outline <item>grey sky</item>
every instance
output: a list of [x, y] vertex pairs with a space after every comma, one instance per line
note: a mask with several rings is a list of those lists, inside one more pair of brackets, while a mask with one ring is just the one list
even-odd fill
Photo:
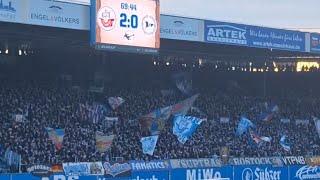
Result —
[[[313, 32], [314, 31], [320, 32], [320, 0], [160, 0], [161, 8], [161, 14], [178, 15], [178, 16], [191, 17], [203, 19], [222, 21], [239, 23], [262, 26], [272, 27], [286, 29], [296, 29]], [[63, 1], [70, 1], [89, 4], [90, 0], [60, 0]]]
[[[213, 20], [239, 23], [263, 26], [279, 28], [294, 29], [299, 29], [305, 31], [315, 31], [320, 32], [320, 0], [161, 0], [161, 14], [167, 14]], [[313, 29], [307, 29], [309, 28], [315, 28]]]

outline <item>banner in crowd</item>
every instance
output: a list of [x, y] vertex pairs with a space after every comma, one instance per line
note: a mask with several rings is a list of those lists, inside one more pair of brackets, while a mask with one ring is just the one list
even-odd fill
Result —
[[116, 163], [112, 164], [109, 162], [104, 162], [103, 165], [105, 173], [104, 177], [110, 178], [112, 179], [116, 179], [121, 178], [119, 179], [126, 178], [132, 177], [131, 176], [131, 166], [130, 164], [126, 162], [120, 163]]
[[97, 149], [100, 153], [105, 152], [109, 149], [111, 148], [113, 140], [115, 136], [113, 135], [106, 135], [101, 132], [97, 131], [96, 134], [96, 147]]
[[310, 36], [310, 51], [313, 52], [318, 52], [319, 54], [320, 50], [320, 34], [316, 33], [311, 33]]
[[241, 158], [231, 158], [229, 162], [230, 162], [231, 165], [237, 165], [235, 166], [242, 165], [268, 165], [283, 166], [283, 162], [281, 158], [279, 157], [255, 157], [257, 158], [249, 157], [245, 157]]
[[222, 163], [220, 158], [202, 158], [198, 159], [171, 159], [170, 162], [171, 168], [175, 169], [179, 168], [202, 168], [217, 167], [221, 167], [222, 165]]
[[306, 164], [310, 165], [311, 166], [320, 166], [320, 156], [315, 156], [313, 157], [306, 157]]
[[125, 101], [122, 97], [109, 97], [108, 100], [108, 102], [111, 108], [114, 110], [123, 104]]
[[205, 21], [205, 27], [204, 36], [205, 42], [212, 43], [219, 43], [233, 45], [247, 46], [260, 48], [277, 49], [296, 51], [305, 51], [305, 33], [297, 31], [293, 31], [277, 29], [261, 27], [239, 24], [222, 22], [212, 21]]
[[101, 162], [78, 162], [76, 163], [63, 163], [63, 169], [65, 174], [69, 176], [78, 175], [76, 176], [94, 175], [104, 175], [104, 169]]
[[319, 137], [320, 137], [320, 119], [319, 119], [315, 117], [313, 118], [315, 125], [316, 129]]
[[220, 117], [220, 123], [229, 123], [230, 122], [230, 118], [226, 117]]
[[25, 116], [21, 114], [15, 114], [14, 117], [15, 122], [17, 122], [21, 123], [25, 121]]
[[160, 24], [161, 22], [160, 31], [160, 36], [161, 38], [170, 39], [180, 40], [193, 41], [203, 42], [203, 38], [204, 22], [203, 20], [192, 19], [188, 18], [177, 17], [164, 15], [161, 15], [161, 19]]
[[188, 140], [190, 139], [193, 134], [196, 130], [203, 120], [200, 120], [202, 119], [190, 116], [188, 116], [179, 115], [174, 118], [173, 133], [175, 135], [178, 137], [178, 141], [183, 144]]
[[240, 136], [244, 133], [248, 131], [247, 130], [251, 127], [254, 127], [254, 124], [248, 119], [244, 117], [241, 117], [236, 131], [236, 135]]
[[105, 117], [105, 121], [112, 122], [118, 122], [119, 118], [117, 117]]
[[142, 137], [140, 141], [142, 145], [142, 149], [144, 154], [147, 154], [152, 156], [154, 152], [158, 139], [159, 136], [157, 135], [153, 136], [145, 137]]
[[240, 180], [283, 180], [288, 179], [288, 168], [286, 167], [275, 167], [268, 165], [251, 165], [249, 166], [234, 166], [234, 177], [236, 177]]
[[162, 171], [169, 170], [171, 168], [169, 160], [155, 160], [151, 161], [130, 161], [131, 167], [133, 172], [138, 171], [143, 171], [141, 172], [148, 171]]
[[48, 134], [50, 140], [55, 144], [55, 148], [58, 150], [61, 150], [62, 146], [62, 144], [65, 132], [64, 129], [60, 129], [46, 128], [46, 130]]
[[217, 168], [197, 168], [177, 169], [173, 169], [171, 172], [171, 179], [177, 180], [175, 179], [184, 180], [207, 180], [211, 179], [228, 180], [232, 180], [233, 178], [232, 166], [224, 166], [223, 167]]

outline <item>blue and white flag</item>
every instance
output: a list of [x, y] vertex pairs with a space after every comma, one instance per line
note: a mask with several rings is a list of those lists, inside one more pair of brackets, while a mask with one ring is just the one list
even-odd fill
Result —
[[286, 143], [286, 138], [288, 138], [284, 135], [283, 135], [280, 140], [280, 144], [283, 148], [285, 151], [290, 151], [291, 149], [291, 147], [289, 143], [287, 141]]
[[240, 121], [237, 128], [236, 133], [237, 136], [241, 136], [243, 133], [247, 132], [248, 128], [253, 127], [254, 127], [254, 124], [248, 119], [244, 117], [242, 117], [241, 116]]
[[124, 103], [126, 101], [121, 97], [109, 97], [108, 100], [108, 102], [112, 109], [114, 110]]
[[144, 154], [147, 154], [152, 156], [154, 152], [157, 142], [158, 138], [158, 135], [154, 136], [144, 137], [142, 137], [140, 141], [142, 144], [142, 149]]
[[180, 143], [181, 142], [183, 144], [189, 139], [196, 130], [203, 120], [200, 119], [195, 117], [179, 115], [174, 118], [173, 133], [173, 134], [177, 136]]

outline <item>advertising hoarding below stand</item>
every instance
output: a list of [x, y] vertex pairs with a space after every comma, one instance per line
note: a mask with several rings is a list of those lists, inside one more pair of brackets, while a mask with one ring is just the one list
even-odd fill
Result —
[[163, 15], [161, 15], [160, 24], [161, 22], [160, 29], [160, 38], [179, 40], [193, 41], [202, 42], [204, 41], [203, 37], [204, 33], [203, 34], [204, 26], [204, 21], [202, 20], [193, 19], [178, 17]]

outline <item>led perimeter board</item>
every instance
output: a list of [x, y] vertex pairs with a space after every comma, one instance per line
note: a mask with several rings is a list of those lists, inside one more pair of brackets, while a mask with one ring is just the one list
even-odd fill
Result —
[[96, 49], [138, 53], [157, 53], [160, 46], [160, 5], [159, 0], [91, 0], [91, 45], [95, 47]]

